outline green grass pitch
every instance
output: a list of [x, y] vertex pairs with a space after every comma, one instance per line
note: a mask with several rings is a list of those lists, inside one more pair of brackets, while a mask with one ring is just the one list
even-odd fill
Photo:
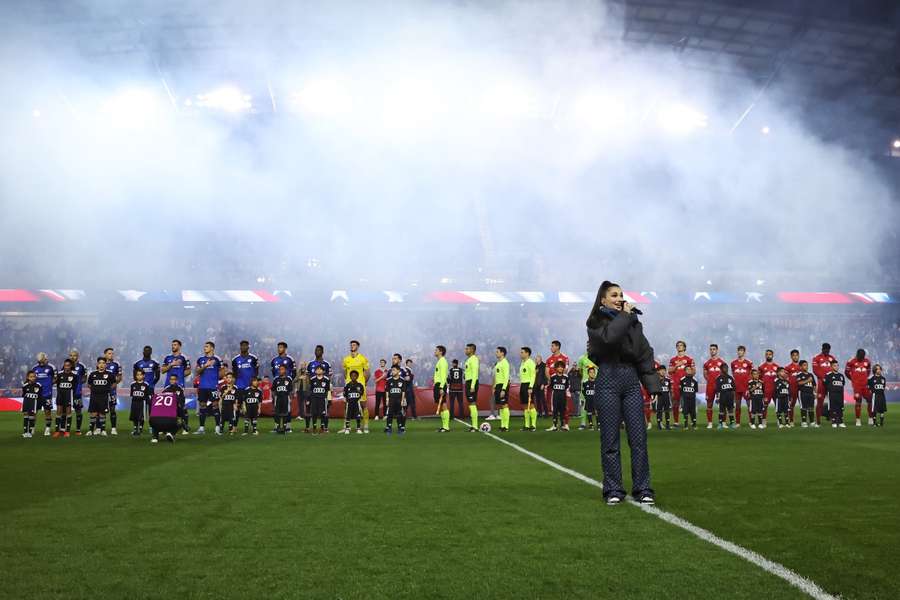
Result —
[[[804, 594], [780, 579], [630, 505], [607, 507], [601, 503], [599, 490], [455, 422], [452, 433], [437, 435], [435, 419], [411, 422], [407, 436], [386, 438], [375, 421], [372, 435], [276, 436], [264, 431], [256, 438], [179, 437], [173, 446], [129, 438], [20, 439], [20, 416], [0, 415], [2, 524], [2, 598], [551, 598], [800, 598]], [[882, 428], [749, 431], [650, 432], [651, 462], [659, 507], [785, 566], [843, 598], [900, 598], [900, 578], [889, 572], [900, 544], [900, 512], [895, 508], [900, 489], [900, 428]], [[520, 433], [521, 419], [515, 418], [507, 440], [599, 480], [599, 433]]]

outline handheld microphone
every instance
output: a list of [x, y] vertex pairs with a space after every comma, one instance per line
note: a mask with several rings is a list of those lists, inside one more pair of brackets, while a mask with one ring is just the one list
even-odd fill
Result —
[[634, 314], [639, 315], [643, 315], [643, 312], [639, 309], [637, 307], [633, 307], [631, 312]]

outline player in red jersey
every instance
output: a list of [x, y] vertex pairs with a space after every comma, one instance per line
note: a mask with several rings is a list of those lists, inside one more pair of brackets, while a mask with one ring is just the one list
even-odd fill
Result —
[[836, 359], [830, 354], [831, 348], [830, 344], [826, 342], [822, 344], [822, 352], [812, 358], [812, 369], [817, 382], [816, 403], [816, 424], [820, 424], [823, 411], [824, 403], [826, 392], [824, 381], [825, 376], [831, 371], [831, 362]]
[[874, 425], [873, 413], [872, 394], [868, 387], [868, 380], [871, 374], [871, 363], [867, 357], [864, 349], [858, 349], [855, 357], [846, 362], [845, 375], [852, 383], [855, 406], [856, 426], [861, 426], [861, 410], [862, 400], [865, 399], [867, 403], [867, 407], [868, 425]]
[[731, 362], [731, 369], [733, 378], [735, 381], [736, 427], [740, 427], [741, 413], [741, 406], [743, 401], [746, 400], [748, 407], [748, 414], [750, 414], [751, 407], [748, 392], [748, 385], [753, 367], [753, 362], [745, 358], [746, 350], [745, 346], [739, 345], [737, 348], [737, 358]]
[[794, 427], [794, 422], [795, 407], [798, 400], [799, 388], [796, 377], [800, 370], [800, 352], [796, 348], [790, 351], [791, 362], [784, 367], [788, 378], [790, 396], [788, 418], [788, 427]]
[[759, 367], [760, 377], [763, 382], [764, 394], [764, 400], [763, 419], [766, 423], [768, 405], [774, 401], [775, 395], [775, 384], [779, 367], [774, 361], [774, 351], [768, 348], [765, 352], [765, 360]]
[[[565, 372], [568, 372], [569, 362], [569, 357], [561, 352], [561, 342], [554, 339], [551, 343], [551, 355], [545, 359], [545, 366], [546, 380], [549, 381], [552, 376], [556, 374], [555, 365], [561, 361], [565, 366]], [[548, 385], [545, 392], [547, 405], [552, 407], [552, 387]], [[569, 419], [568, 402], [564, 407], [563, 422], [567, 427], [569, 423]]]
[[680, 381], [685, 374], [685, 370], [687, 366], [695, 367], [694, 359], [686, 354], [686, 343], [680, 340], [676, 342], [676, 355], [671, 358], [669, 362], [669, 373], [672, 380], [672, 398], [674, 423], [675, 427], [679, 427], [680, 395]]
[[706, 401], [707, 429], [713, 429], [713, 400], [715, 395], [716, 381], [722, 371], [721, 367], [727, 363], [718, 356], [718, 345], [714, 343], [709, 345], [709, 358], [703, 365], [704, 380], [706, 381]]

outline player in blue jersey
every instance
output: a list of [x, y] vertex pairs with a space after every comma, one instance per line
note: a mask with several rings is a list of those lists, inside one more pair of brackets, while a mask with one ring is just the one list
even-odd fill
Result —
[[249, 389], [252, 378], [259, 376], [259, 364], [258, 357], [250, 352], [250, 343], [246, 340], [242, 340], [239, 345], [240, 349], [240, 353], [232, 359], [231, 363], [234, 380], [233, 384], [236, 391], [236, 401], [234, 409], [235, 413], [235, 423], [239, 417], [243, 402], [242, 396], [247, 389]]
[[110, 423], [111, 428], [110, 435], [117, 436], [117, 387], [122, 379], [122, 371], [120, 363], [115, 360], [114, 349], [109, 347], [104, 350], [104, 355], [106, 359], [106, 370], [113, 375], [113, 384], [110, 390], [107, 413], [109, 413]]
[[[311, 380], [315, 376], [317, 367], [321, 366], [323, 370], [324, 376], [329, 378], [332, 376], [330, 363], [324, 359], [324, 347], [320, 344], [315, 347], [314, 352], [315, 358], [306, 365], [307, 382]], [[306, 422], [306, 429], [309, 429], [309, 423], [308, 412], [305, 410], [310, 407], [310, 396], [307, 388], [306, 398], [301, 400], [300, 404], [304, 409], [304, 415]], [[324, 425], [327, 430], [328, 412], [330, 407], [326, 406], [325, 423]]]
[[[161, 367], [159, 363], [152, 358], [152, 347], [146, 344], [143, 348], [143, 357], [134, 363], [132, 372], [140, 371], [144, 373], [143, 381], [149, 388], [149, 392], [148, 399], [142, 404], [146, 405], [147, 412], [147, 416], [149, 416], [150, 403], [149, 398], [151, 398], [155, 392], [155, 385], [159, 382], [161, 373]], [[145, 421], [143, 414], [137, 427], [139, 434], [142, 433]]]
[[[272, 380], [279, 376], [279, 367], [284, 365], [286, 370], [286, 375], [292, 379], [296, 378], [296, 365], [294, 360], [291, 356], [287, 354], [288, 344], [281, 340], [277, 345], [277, 355], [270, 361]], [[277, 433], [278, 423], [278, 418], [274, 416], [273, 410], [273, 421], [276, 427], [272, 429], [272, 433]], [[289, 429], [292, 418], [290, 414], [287, 417], [287, 426]]]
[[37, 363], [31, 370], [36, 376], [36, 382], [40, 387], [40, 394], [35, 411], [40, 410], [44, 410], [45, 420], [45, 425], [44, 436], [50, 436], [51, 432], [53, 400], [53, 388], [56, 377], [56, 369], [49, 361], [48, 356], [43, 351], [37, 354]]
[[199, 379], [198, 398], [198, 408], [200, 427], [194, 432], [196, 436], [205, 434], [205, 424], [208, 414], [212, 414], [215, 421], [215, 435], [221, 435], [221, 415], [219, 407], [218, 388], [218, 383], [225, 371], [221, 360], [215, 353], [215, 343], [207, 340], [203, 348], [203, 356], [197, 359], [196, 366]]
[[[161, 372], [166, 375], [165, 380], [171, 382], [171, 376], [175, 376], [175, 383], [183, 390], [185, 383], [185, 378], [191, 375], [191, 364], [189, 359], [182, 354], [182, 342], [177, 339], [172, 339], [171, 346], [172, 353], [164, 358], [162, 363]], [[189, 432], [189, 418], [186, 404], [179, 405], [179, 419], [181, 420], [182, 434]]]
[[83, 400], [83, 386], [86, 380], [88, 373], [86, 366], [79, 359], [80, 355], [78, 349], [72, 349], [69, 353], [69, 358], [73, 363], [73, 371], [76, 375], [77, 379], [73, 403], [73, 410], [76, 416], [76, 428], [75, 435], [78, 436], [82, 435], [83, 411], [84, 407]]

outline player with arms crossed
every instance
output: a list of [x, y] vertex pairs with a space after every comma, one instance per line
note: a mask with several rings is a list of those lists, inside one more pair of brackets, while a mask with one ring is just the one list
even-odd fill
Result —
[[[676, 342], [676, 355], [670, 359], [668, 372], [672, 382], [675, 406], [673, 408], [674, 424], [676, 428], [679, 427], [680, 381], [684, 375], [686, 367], [689, 366], [696, 368], [696, 366], [693, 358], [686, 354], [686, 342], [680, 340]], [[712, 400], [707, 398], [708, 406]], [[708, 424], [708, 428], [711, 428], [711, 424]]]
[[871, 363], [867, 357], [864, 349], [861, 348], [856, 351], [855, 357], [849, 360], [845, 367], [845, 375], [851, 382], [853, 390], [853, 395], [855, 403], [855, 423], [857, 427], [861, 426], [861, 412], [862, 402], [865, 398], [867, 405], [867, 411], [868, 423], [870, 426], [874, 425], [872, 397], [871, 391], [868, 387], [868, 380], [871, 374]]
[[748, 385], [753, 367], [753, 362], [745, 358], [746, 352], [746, 347], [740, 344], [737, 348], [737, 358], [731, 362], [731, 372], [735, 381], [736, 423], [736, 427], [740, 427], [742, 403], [746, 401], [749, 415], [751, 412], [750, 400], [748, 394]]
[[873, 374], [869, 379], [867, 384], [872, 393], [873, 399], [873, 408], [876, 419], [872, 422], [879, 427], [883, 427], [884, 423], [885, 413], [887, 412], [886, 397], [885, 393], [886, 389], [886, 382], [881, 365], [876, 363], [873, 368]]
[[450, 432], [450, 412], [447, 405], [447, 383], [449, 367], [445, 356], [446, 352], [446, 347], [442, 345], [435, 346], [434, 354], [437, 359], [435, 365], [433, 384], [433, 396], [436, 407], [436, 414], [441, 418], [441, 426], [437, 431], [440, 433]]
[[351, 340], [349, 344], [350, 353], [343, 358], [342, 364], [345, 376], [345, 384], [350, 381], [350, 372], [356, 370], [358, 375], [359, 381], [363, 388], [363, 395], [358, 406], [361, 410], [363, 431], [368, 433], [369, 425], [368, 399], [366, 393], [366, 386], [370, 373], [370, 366], [367, 357], [359, 353], [360, 343], [356, 340]]

